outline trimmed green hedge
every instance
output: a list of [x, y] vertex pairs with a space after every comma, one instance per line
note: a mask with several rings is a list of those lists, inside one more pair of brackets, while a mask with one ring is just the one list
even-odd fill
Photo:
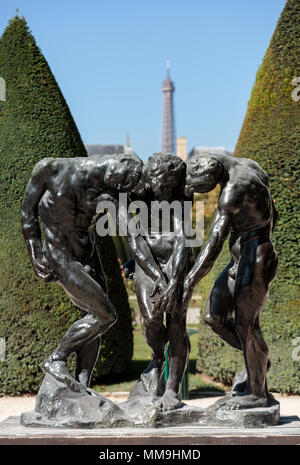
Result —
[[[0, 76], [6, 80], [6, 102], [0, 102], [0, 288], [0, 337], [5, 337], [7, 357], [5, 361], [0, 363], [0, 395], [13, 395], [38, 391], [43, 375], [39, 367], [44, 358], [53, 351], [59, 340], [70, 324], [80, 317], [80, 311], [71, 304], [62, 289], [57, 284], [46, 284], [36, 278], [32, 269], [21, 231], [20, 212], [24, 191], [34, 165], [44, 157], [64, 157], [87, 156], [86, 151], [69, 109], [50, 69], [28, 28], [24, 18], [16, 16], [10, 22], [0, 40]], [[103, 349], [96, 373], [122, 372], [126, 370], [130, 361], [133, 347], [130, 314], [127, 297], [111, 238], [107, 238], [100, 246], [100, 251], [109, 283], [109, 291], [120, 318], [113, 330], [111, 341], [109, 331], [103, 338]]]
[[106, 250], [105, 254], [101, 253], [101, 258], [107, 281], [108, 289], [108, 294], [118, 313], [118, 319], [116, 324], [102, 337], [102, 341], [99, 361], [95, 370], [95, 380], [107, 375], [112, 374], [118, 375], [124, 372], [124, 367], [128, 368], [131, 362], [133, 351], [133, 332], [131, 314], [126, 289], [120, 273], [120, 267], [117, 260], [117, 256], [112, 237], [100, 237], [98, 235], [96, 239], [99, 250]]
[[[255, 159], [269, 173], [272, 194], [279, 214], [279, 218], [274, 236], [274, 243], [279, 256], [279, 273], [272, 285], [269, 298], [261, 318], [263, 332], [269, 348], [272, 365], [268, 378], [269, 388], [281, 392], [300, 393], [300, 361], [292, 361], [292, 352], [295, 348], [292, 343], [293, 339], [300, 336], [299, 250], [300, 199], [299, 192], [300, 166], [300, 103], [292, 100], [292, 79], [300, 76], [300, 4], [298, 0], [288, 0], [280, 18], [261, 66], [257, 74], [245, 118], [235, 151], [234, 156]], [[223, 343], [208, 327], [204, 327], [200, 335], [198, 369], [216, 377], [218, 380], [231, 382], [235, 372], [243, 365], [241, 354]], [[221, 268], [220, 261], [208, 278], [211, 284]]]

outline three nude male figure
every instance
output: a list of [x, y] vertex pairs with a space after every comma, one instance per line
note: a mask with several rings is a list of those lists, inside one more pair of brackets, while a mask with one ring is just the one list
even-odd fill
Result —
[[[98, 355], [100, 337], [117, 319], [116, 311], [107, 296], [103, 271], [89, 228], [95, 214], [97, 203], [102, 194], [108, 194], [115, 199], [118, 192], [131, 192], [132, 199], [143, 199], [149, 206], [154, 200], [171, 202], [175, 199], [182, 203], [195, 192], [207, 192], [220, 183], [221, 192], [215, 217], [212, 223], [209, 239], [193, 265], [191, 249], [187, 247], [182, 225], [176, 229], [176, 235], [158, 230], [156, 234], [128, 238], [130, 249], [136, 261], [136, 274], [135, 281], [138, 301], [144, 320], [144, 335], [152, 351], [152, 360], [140, 379], [143, 389], [161, 397], [160, 403], [162, 410], [172, 410], [180, 405], [179, 389], [189, 355], [189, 344], [185, 324], [187, 307], [195, 284], [209, 271], [217, 257], [227, 236], [231, 231], [230, 246], [232, 260], [217, 280], [208, 299], [205, 320], [217, 334], [234, 347], [244, 351], [247, 375], [236, 396], [229, 400], [232, 409], [267, 405], [266, 375], [268, 360], [268, 352], [259, 327], [259, 316], [266, 299], [271, 281], [276, 276], [277, 258], [270, 238], [276, 219], [276, 212], [270, 194], [267, 176], [254, 161], [243, 159], [235, 159], [218, 155], [192, 158], [186, 165], [177, 156], [155, 153], [144, 166], [137, 158], [123, 155], [67, 159], [45, 159], [36, 166], [26, 190], [22, 212], [23, 233], [36, 275], [47, 282], [55, 280], [62, 286], [73, 303], [86, 312], [82, 319], [74, 323], [63, 337], [58, 347], [43, 364], [43, 369], [76, 391], [80, 383], [87, 387]], [[169, 340], [170, 375], [163, 393], [160, 391], [166, 344]], [[77, 353], [77, 367], [75, 379], [70, 373], [66, 361], [71, 352]], [[42, 247], [39, 216], [44, 223], [45, 239]], [[172, 221], [174, 227], [180, 220], [174, 215]]]

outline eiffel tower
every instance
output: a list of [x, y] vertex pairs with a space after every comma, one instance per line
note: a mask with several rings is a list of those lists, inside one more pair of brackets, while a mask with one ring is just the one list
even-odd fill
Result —
[[175, 89], [174, 85], [170, 78], [170, 63], [168, 59], [167, 64], [167, 79], [163, 82], [162, 86], [163, 96], [163, 118], [162, 141], [162, 153], [171, 153], [175, 154], [175, 123], [174, 118], [173, 95]]

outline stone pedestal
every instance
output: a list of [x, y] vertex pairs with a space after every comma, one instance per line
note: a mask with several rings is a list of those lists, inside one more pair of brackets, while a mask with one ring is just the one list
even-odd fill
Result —
[[202, 426], [160, 427], [152, 428], [144, 427], [100, 428], [102, 429], [72, 428], [25, 427], [20, 424], [20, 417], [11, 417], [0, 423], [0, 445], [95, 445], [104, 447], [117, 445], [121, 447], [134, 445], [155, 446], [176, 446], [177, 449], [182, 446], [209, 445], [293, 445], [300, 444], [300, 422], [298, 416], [292, 417], [281, 417], [279, 425], [262, 428], [233, 428], [223, 426], [215, 427]]

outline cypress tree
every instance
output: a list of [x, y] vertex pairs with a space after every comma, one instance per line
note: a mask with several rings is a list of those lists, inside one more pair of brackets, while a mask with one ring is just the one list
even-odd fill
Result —
[[[299, 209], [300, 147], [300, 101], [294, 96], [297, 94], [293, 80], [300, 75], [300, 0], [288, 0], [279, 20], [262, 63], [258, 71], [234, 155], [238, 157], [250, 158], [258, 162], [269, 175], [271, 190], [279, 216], [273, 239], [279, 258], [279, 273], [271, 287], [270, 295], [261, 318], [263, 332], [269, 347], [272, 366], [268, 377], [270, 388], [279, 391], [299, 393], [299, 363], [295, 352], [297, 340], [300, 334], [299, 299], [299, 265], [300, 261], [298, 241], [300, 236], [299, 231], [300, 213]], [[217, 373], [218, 378], [224, 381], [231, 380], [234, 373], [242, 365], [240, 355], [213, 336], [209, 336], [210, 343], [207, 347], [206, 329], [200, 343], [200, 357], [199, 366], [212, 374]], [[215, 355], [217, 349], [218, 355], [217, 362]], [[214, 352], [213, 357], [208, 352]]]
[[[67, 104], [47, 63], [28, 28], [25, 19], [16, 15], [9, 23], [0, 40], [0, 75], [6, 82], [6, 101], [0, 101], [0, 215], [1, 219], [0, 232], [0, 336], [6, 340], [6, 360], [0, 362], [0, 395], [36, 392], [41, 382], [43, 375], [39, 367], [44, 358], [52, 352], [61, 337], [73, 321], [80, 317], [80, 311], [73, 306], [58, 285], [44, 283], [35, 277], [22, 236], [20, 224], [20, 211], [25, 188], [35, 164], [45, 157], [74, 157], [87, 155], [80, 136]], [[104, 241], [101, 247], [100, 255], [104, 256], [105, 270], [109, 283], [109, 291], [120, 318], [114, 330], [120, 337], [113, 337], [113, 349], [109, 342], [110, 332], [104, 338], [104, 350], [101, 355], [99, 370], [105, 373], [125, 370], [131, 358], [132, 350], [132, 330], [128, 302], [116, 257], [112, 240], [109, 236]], [[121, 291], [119, 295], [115, 290], [116, 284]]]

